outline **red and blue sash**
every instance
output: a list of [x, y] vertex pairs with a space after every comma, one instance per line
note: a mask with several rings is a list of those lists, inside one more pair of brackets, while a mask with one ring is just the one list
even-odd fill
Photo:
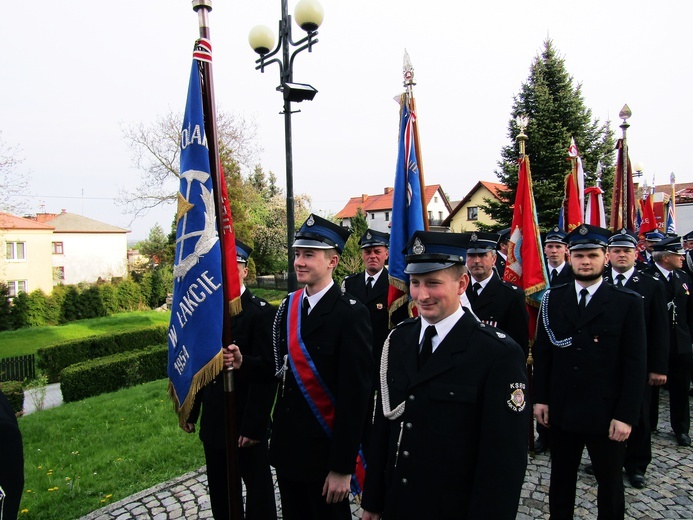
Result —
[[[313, 413], [329, 438], [331, 439], [335, 413], [334, 398], [319, 374], [302, 338], [300, 333], [302, 320], [301, 305], [303, 297], [303, 288], [289, 295], [287, 320], [288, 358], [292, 372], [301, 392]], [[351, 480], [351, 491], [358, 496], [362, 492], [366, 466], [362, 450], [359, 448], [355, 471]]]

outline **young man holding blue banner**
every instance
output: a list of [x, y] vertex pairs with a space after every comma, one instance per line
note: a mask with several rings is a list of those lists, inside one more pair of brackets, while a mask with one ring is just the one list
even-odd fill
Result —
[[[264, 300], [254, 295], [243, 285], [248, 273], [247, 265], [252, 249], [236, 238], [236, 250], [241, 293], [242, 312], [231, 320], [231, 336], [243, 361], [243, 369], [235, 372], [234, 377], [236, 400], [235, 418], [239, 435], [238, 442], [238, 457], [240, 473], [246, 488], [245, 512], [248, 519], [259, 520], [273, 520], [277, 518], [273, 484], [268, 455], [268, 438], [270, 427], [270, 414], [276, 391], [276, 380], [259, 378], [253, 368], [262, 366], [272, 358], [271, 348], [272, 342], [271, 329], [275, 313], [275, 309]], [[213, 515], [217, 519], [229, 519], [225, 415], [224, 411], [225, 401], [222, 372], [198, 394], [188, 420], [182, 427], [188, 433], [194, 432], [201, 405], [200, 437], [204, 446], [209, 492]], [[234, 357], [231, 350], [225, 349], [225, 366], [232, 364]]]
[[294, 265], [298, 281], [305, 288], [288, 295], [279, 308], [274, 327], [274, 341], [276, 373], [281, 378], [274, 413], [274, 421], [270, 447], [270, 462], [276, 469], [282, 504], [282, 515], [285, 520], [351, 520], [348, 492], [363, 478], [363, 462], [359, 449], [371, 386], [373, 366], [371, 325], [367, 308], [352, 297], [342, 294], [340, 287], [333, 280], [332, 275], [349, 234], [348, 230], [315, 215], [310, 215], [296, 235]]

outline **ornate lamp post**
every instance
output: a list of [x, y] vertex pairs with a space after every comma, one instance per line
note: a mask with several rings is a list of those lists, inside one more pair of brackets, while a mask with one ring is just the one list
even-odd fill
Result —
[[[306, 100], [312, 100], [317, 92], [312, 86], [293, 82], [293, 62], [296, 55], [305, 50], [312, 51], [312, 46], [317, 43], [317, 30], [323, 21], [324, 13], [322, 6], [315, 0], [302, 0], [296, 5], [294, 16], [297, 23], [308, 34], [294, 43], [291, 34], [291, 18], [288, 14], [288, 0], [281, 0], [281, 18], [279, 22], [279, 43], [274, 48], [274, 35], [269, 27], [260, 25], [253, 28], [249, 34], [249, 45], [261, 56], [256, 62], [256, 69], [264, 73], [265, 66], [274, 63], [278, 64], [280, 71], [280, 84], [276, 89], [283, 93], [284, 104], [283, 108], [285, 131], [287, 228], [288, 268], [288, 291], [297, 290], [297, 284], [291, 247], [294, 241], [295, 230], [294, 211], [292, 141], [291, 120], [291, 102], [300, 102]], [[277, 56], [281, 52], [281, 58]]]

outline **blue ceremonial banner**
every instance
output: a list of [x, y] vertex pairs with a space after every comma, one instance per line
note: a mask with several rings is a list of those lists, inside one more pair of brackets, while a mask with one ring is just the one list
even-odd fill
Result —
[[223, 369], [222, 338], [224, 299], [222, 277], [221, 251], [216, 223], [214, 196], [204, 119], [198, 60], [193, 59], [187, 100], [181, 136], [180, 183], [178, 199], [173, 301], [168, 336], [168, 359], [169, 393], [174, 401], [181, 422], [187, 420], [196, 392], [215, 377]]
[[406, 266], [405, 257], [403, 251], [413, 233], [418, 230], [424, 230], [424, 222], [420, 175], [416, 152], [414, 126], [415, 114], [410, 111], [408, 97], [405, 93], [402, 97], [401, 106], [401, 116], [399, 136], [399, 149], [394, 187], [390, 243], [389, 263], [388, 267], [390, 285], [388, 297], [388, 305], [390, 316], [399, 307], [408, 303], [408, 287], [409, 277], [403, 272]]

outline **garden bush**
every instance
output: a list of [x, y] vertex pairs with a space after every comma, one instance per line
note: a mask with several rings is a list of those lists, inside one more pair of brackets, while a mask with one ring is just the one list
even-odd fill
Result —
[[37, 367], [48, 376], [49, 382], [54, 383], [60, 381], [60, 374], [62, 370], [71, 365], [81, 362], [121, 352], [140, 350], [151, 345], [165, 343], [167, 339], [167, 327], [162, 324], [143, 328], [73, 340], [38, 349], [37, 354]]
[[7, 381], [3, 382], [0, 382], [0, 390], [4, 393], [16, 414], [22, 412], [24, 400], [24, 390], [21, 382], [17, 381]]
[[151, 381], [165, 378], [167, 374], [167, 362], [168, 348], [166, 344], [147, 347], [141, 350], [133, 352], [123, 352], [75, 364], [64, 369], [61, 374], [61, 390], [64, 402], [71, 402]]

